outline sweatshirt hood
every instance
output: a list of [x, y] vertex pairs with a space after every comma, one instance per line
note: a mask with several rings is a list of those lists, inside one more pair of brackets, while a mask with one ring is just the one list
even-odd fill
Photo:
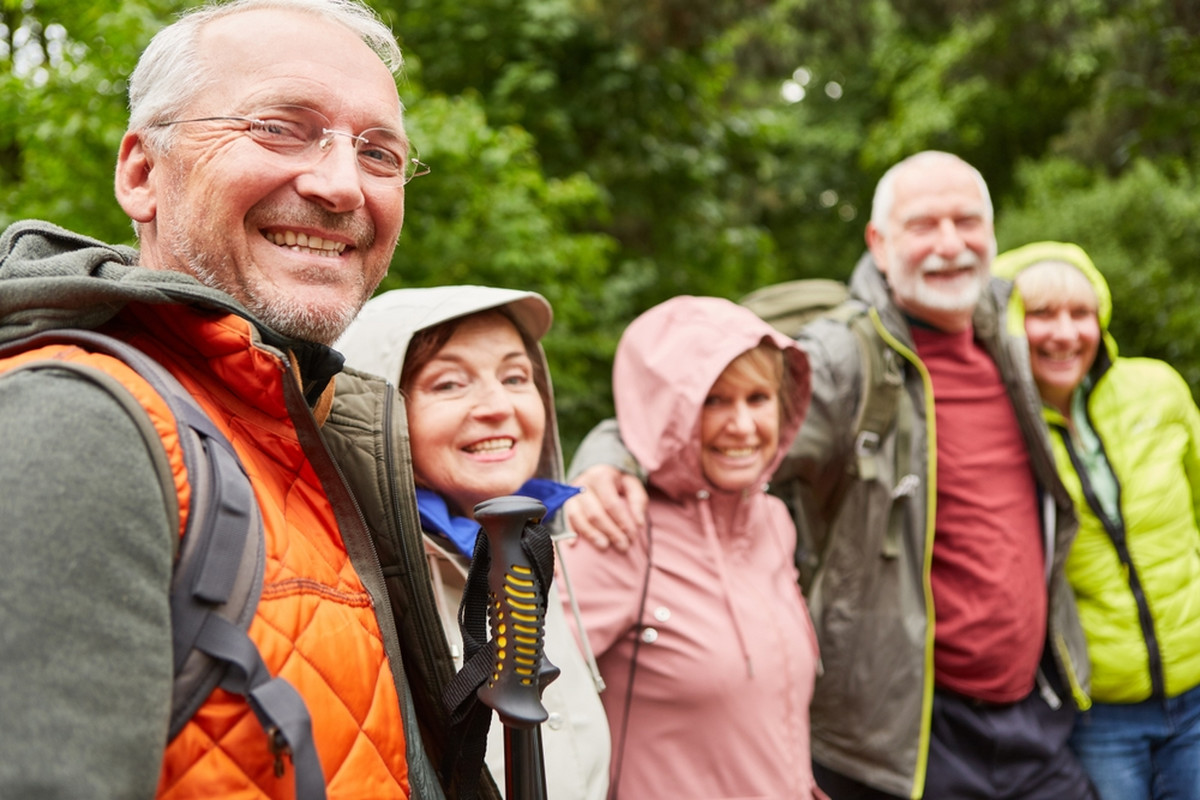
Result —
[[[1085, 277], [1093, 288], [1097, 298], [1097, 315], [1107, 355], [1111, 361], [1117, 358], [1117, 344], [1109, 332], [1112, 310], [1112, 301], [1110, 289], [1104, 277], [1084, 250], [1076, 244], [1052, 241], [1040, 241], [1010, 250], [997, 256], [992, 265], [992, 274], [1013, 282], [1021, 272], [1036, 264], [1049, 261], [1064, 262], [1077, 268]], [[1010, 332], [1024, 338], [1024, 306], [1018, 291], [1014, 290], [1008, 313], [1008, 324]]]
[[704, 476], [701, 468], [700, 421], [704, 402], [715, 381], [736, 357], [766, 341], [783, 351], [793, 385], [797, 413], [781, 427], [778, 452], [763, 478], [764, 484], [778, 466], [801, 425], [811, 393], [807, 358], [795, 341], [771, 327], [746, 308], [723, 298], [678, 296], [646, 311], [631, 323], [620, 338], [614, 362], [613, 391], [621, 438], [656, 486], [674, 498], [716, 489]]
[[510, 312], [521, 330], [538, 344], [535, 355], [546, 378], [547, 389], [542, 398], [546, 413], [546, 431], [536, 477], [556, 481], [562, 481], [562, 458], [549, 368], [540, 341], [551, 327], [553, 317], [551, 306], [542, 295], [534, 292], [472, 285], [398, 289], [385, 292], [369, 300], [334, 346], [354, 368], [381, 376], [393, 385], [398, 385], [410, 341], [419, 332], [450, 320], [487, 310], [505, 308]]
[[107, 244], [42, 221], [22, 221], [7, 228], [0, 237], [0, 279], [4, 284], [0, 296], [0, 339], [6, 341], [51, 328], [71, 327], [94, 328], [114, 316], [128, 302], [197, 304], [248, 315], [229, 295], [208, 288], [183, 273], [138, 268], [139, 252], [131, 247]]

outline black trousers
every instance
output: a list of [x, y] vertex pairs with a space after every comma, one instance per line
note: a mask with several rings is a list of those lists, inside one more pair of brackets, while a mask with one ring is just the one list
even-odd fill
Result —
[[[1098, 800], [1097, 794], [1067, 743], [1074, 721], [1074, 711], [1069, 701], [1053, 710], [1037, 690], [1015, 704], [996, 705], [983, 703], [947, 691], [935, 690], [932, 712], [931, 739], [923, 800]], [[818, 785], [834, 800], [902, 800], [906, 798], [886, 793], [814, 763], [814, 772]]]

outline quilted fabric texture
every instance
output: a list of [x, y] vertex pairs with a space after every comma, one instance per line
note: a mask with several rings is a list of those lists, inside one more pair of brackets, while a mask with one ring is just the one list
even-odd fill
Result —
[[[331, 506], [303, 450], [286, 409], [283, 392], [284, 366], [273, 354], [252, 346], [244, 320], [195, 316], [183, 325], [176, 307], [170, 328], [156, 324], [155, 309], [145, 312], [141, 321], [152, 331], [134, 342], [164, 363], [192, 391], [235, 446], [252, 481], [263, 514], [267, 552], [262, 598], [249, 631], [272, 674], [284, 676], [305, 698], [312, 716], [315, 741], [331, 798], [406, 798], [409, 793], [400, 707], [371, 599], [354, 569], [338, 534]], [[217, 689], [167, 749], [157, 794], [163, 798], [291, 798], [294, 794], [292, 767], [285, 756], [281, 777], [259, 722], [242, 697]]]

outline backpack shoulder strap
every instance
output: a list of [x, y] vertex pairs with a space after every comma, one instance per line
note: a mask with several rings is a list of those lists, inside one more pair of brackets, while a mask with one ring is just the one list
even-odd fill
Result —
[[855, 457], [851, 463], [858, 480], [873, 480], [877, 478], [883, 436], [894, 426], [892, 506], [889, 514], [882, 554], [890, 558], [898, 556], [903, 525], [900, 498], [911, 495], [915, 490], [915, 477], [910, 472], [913, 431], [915, 416], [911, 400], [904, 389], [904, 368], [902, 358], [881, 337], [876, 326], [876, 310], [870, 309], [857, 315], [849, 324], [858, 337], [865, 364], [863, 395], [855, 426]]
[[[64, 329], [41, 333], [3, 346], [0, 356], [51, 344], [69, 344], [117, 358], [135, 370], [164, 400], [174, 416], [192, 493], [187, 525], [175, 562], [170, 599], [175, 673], [168, 740], [174, 739], [217, 686], [245, 696], [267, 734], [269, 747], [276, 758], [276, 775], [283, 774], [282, 756], [287, 753], [294, 763], [297, 797], [305, 800], [325, 797], [323, 774], [312, 737], [310, 716], [302, 696], [283, 678], [272, 678], [257, 648], [247, 633], [260, 597], [265, 556], [262, 521], [251, 483], [235, 450], [197, 401], [164, 366], [131, 344], [95, 331]], [[26, 363], [14, 369], [69, 369], [104, 388], [129, 410], [134, 420], [145, 419], [145, 411], [118, 380], [100, 370], [65, 360], [43, 360]], [[164, 447], [148, 419], [139, 426], [153, 455]], [[164, 476], [164, 496], [176, 497], [167, 472]]]
[[856, 336], [863, 364], [863, 382], [860, 405], [855, 422], [855, 447], [857, 476], [862, 480], [873, 480], [878, 474], [871, 457], [877, 453], [884, 435], [892, 426], [897, 417], [904, 379], [902, 358], [883, 340], [876, 328], [870, 308], [851, 300], [838, 308], [854, 307], [837, 313], [850, 314], [847, 324]]
[[[818, 315], [836, 321], [844, 325], [854, 334], [860, 356], [861, 370], [860, 402], [853, 424], [855, 458], [847, 464], [847, 473], [861, 480], [872, 480], [879, 475], [875, 458], [884, 437], [896, 419], [903, 387], [903, 362], [896, 352], [883, 340], [875, 326], [874, 313], [865, 303], [848, 297]], [[836, 508], [841, 493], [829, 507]]]

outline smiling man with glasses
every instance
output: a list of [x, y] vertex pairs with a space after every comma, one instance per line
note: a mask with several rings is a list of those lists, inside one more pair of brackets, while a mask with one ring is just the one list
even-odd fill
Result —
[[[402, 225], [409, 151], [394, 77], [377, 55], [360, 40], [358, 53], [337, 47], [328, 27], [265, 21], [275, 10], [260, 9], [214, 20], [187, 41], [156, 40], [164, 48], [177, 48], [164, 63], [145, 60], [130, 80], [131, 126], [122, 143], [116, 181], [118, 199], [138, 227], [143, 266], [185, 272], [241, 301], [251, 313], [279, 332], [328, 345], [345, 328], [385, 274]], [[321, 240], [321, 248], [289, 249], [289, 237]]]
[[[402, 61], [392, 33], [361, 0], [232, 0], [191, 11], [152, 39], [130, 80], [130, 122], [117, 154], [116, 200], [134, 222], [139, 248], [111, 246], [39, 221], [17, 222], [0, 236], [0, 606], [0, 797], [322, 797], [427, 798], [454, 796], [453, 779], [440, 772], [451, 739], [440, 696], [454, 668], [430, 597], [411, 477], [386, 465], [410, 463], [404, 414], [385, 381], [341, 370], [342, 357], [330, 347], [386, 274], [403, 224], [406, 186], [428, 170], [408, 142], [395, 77]], [[204, 518], [202, 472], [189, 466], [172, 412], [148, 382], [118, 359], [66, 338], [71, 329], [94, 329], [136, 347], [171, 373], [230, 444], [248, 478], [262, 519], [261, 596], [243, 618], [268, 679], [302, 699], [309, 725], [272, 725], [270, 696], [242, 696], [236, 671], [179, 715], [173, 652], [172, 570], [188, 518]], [[485, 772], [481, 796], [498, 797]], [[35, 344], [19, 337], [40, 332], [52, 336]]]

